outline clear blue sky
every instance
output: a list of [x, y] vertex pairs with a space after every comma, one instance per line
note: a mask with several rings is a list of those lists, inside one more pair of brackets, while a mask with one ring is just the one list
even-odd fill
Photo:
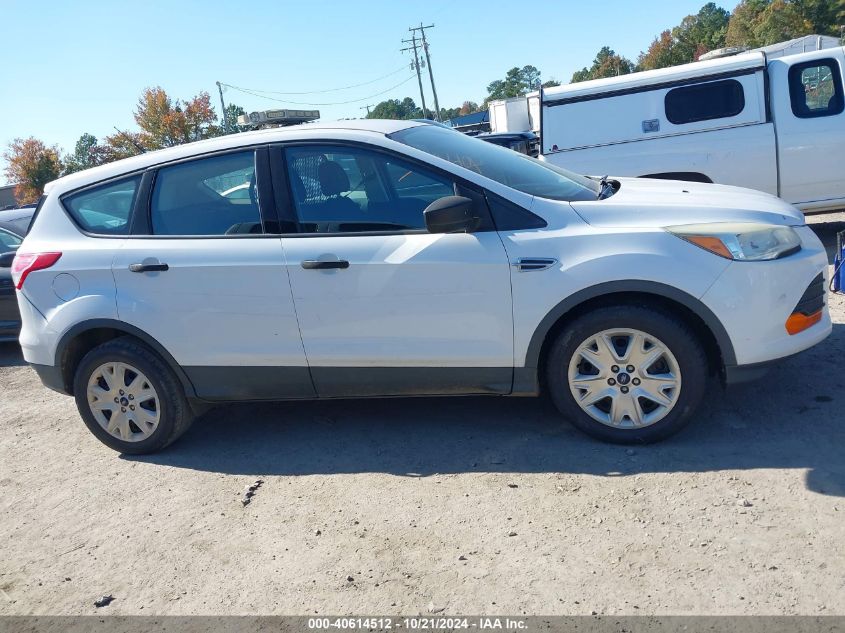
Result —
[[[113, 132], [113, 126], [136, 130], [132, 113], [143, 87], [160, 85], [173, 97], [187, 98], [207, 90], [220, 114], [215, 81], [261, 90], [293, 92], [321, 90], [369, 81], [406, 66], [407, 70], [365, 86], [320, 94], [278, 96], [295, 101], [323, 103], [358, 100], [384, 91], [411, 75], [409, 54], [399, 52], [410, 25], [435, 23], [428, 35], [440, 107], [459, 106], [464, 100], [483, 101], [488, 83], [503, 76], [508, 68], [530, 64], [540, 68], [544, 80], [553, 77], [566, 83], [574, 71], [588, 64], [604, 44], [634, 60], [661, 30], [677, 25], [685, 15], [696, 12], [706, 0], [606, 0], [602, 2], [559, 0], [524, 2], [513, 0], [458, 1], [448, 0], [299, 0], [249, 1], [152, 0], [136, 3], [95, 0], [68, 2], [37, 0], [0, 0], [3, 34], [3, 61], [0, 70], [0, 154], [13, 138], [33, 136], [70, 152], [81, 133], [89, 132], [100, 138]], [[389, 98], [411, 97], [420, 104], [416, 78], [379, 96], [347, 105], [317, 106], [324, 120], [362, 116], [361, 106]], [[228, 89], [223, 97], [249, 111], [286, 106]], [[4, 163], [0, 158], [0, 182], [5, 182]], [[431, 91], [425, 82], [427, 105], [431, 106]], [[733, 0], [723, 5], [733, 10]]]

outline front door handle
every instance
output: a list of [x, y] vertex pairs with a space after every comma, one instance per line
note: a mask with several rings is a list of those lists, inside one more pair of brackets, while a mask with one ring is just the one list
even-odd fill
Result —
[[305, 269], [311, 270], [314, 269], [318, 270], [333, 269], [347, 269], [350, 263], [346, 260], [305, 260], [301, 262], [301, 266]]
[[164, 263], [135, 263], [129, 265], [129, 270], [134, 273], [153, 272], [161, 272], [169, 270], [168, 264]]

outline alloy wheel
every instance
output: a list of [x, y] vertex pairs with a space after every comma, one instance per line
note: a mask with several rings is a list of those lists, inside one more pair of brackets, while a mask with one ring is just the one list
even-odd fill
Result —
[[656, 337], [636, 329], [614, 329], [602, 331], [584, 340], [577, 348], [570, 361], [568, 369], [568, 382], [573, 397], [580, 408], [598, 422], [616, 428], [643, 428], [656, 423], [669, 414], [677, 403], [681, 388], [681, 374], [677, 360], [668, 347]]
[[161, 411], [159, 398], [151, 382], [141, 371], [129, 364], [121, 362], [109, 362], [99, 366], [91, 373], [87, 387], [87, 398], [89, 407], [95, 419], [104, 430], [116, 438], [128, 442], [138, 442], [149, 438], [157, 428], [160, 420]]

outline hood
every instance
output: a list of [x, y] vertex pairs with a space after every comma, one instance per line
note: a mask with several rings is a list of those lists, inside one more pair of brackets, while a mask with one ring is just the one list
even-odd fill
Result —
[[739, 187], [691, 182], [638, 178], [616, 178], [622, 185], [613, 196], [603, 200], [570, 202], [571, 206], [587, 222], [593, 226], [611, 228], [655, 228], [674, 225], [720, 222], [757, 222], [781, 225], [801, 225], [805, 223], [803, 214], [790, 204], [770, 194]]

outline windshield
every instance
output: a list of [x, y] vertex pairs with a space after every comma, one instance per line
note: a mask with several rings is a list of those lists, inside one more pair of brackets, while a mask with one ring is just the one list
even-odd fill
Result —
[[530, 195], [557, 200], [572, 201], [595, 200], [600, 192], [599, 184], [593, 180], [502, 147], [473, 138], [456, 131], [433, 125], [421, 125], [390, 134], [390, 138], [468, 169], [507, 186]]

